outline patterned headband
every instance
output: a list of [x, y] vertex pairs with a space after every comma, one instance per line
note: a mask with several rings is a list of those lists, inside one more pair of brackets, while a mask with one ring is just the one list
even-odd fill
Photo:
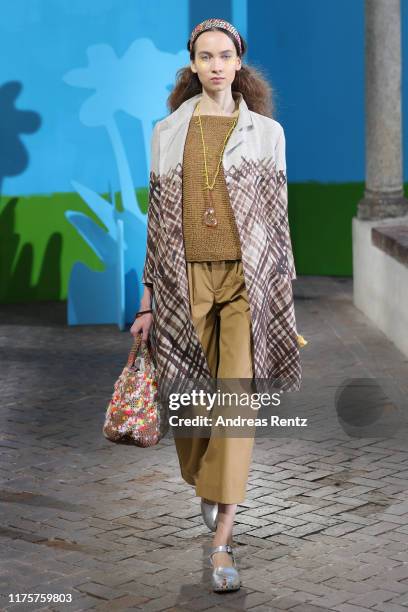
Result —
[[223, 28], [231, 33], [234, 37], [237, 42], [241, 55], [242, 53], [242, 49], [240, 37], [238, 32], [234, 26], [228, 22], [222, 19], [211, 18], [205, 20], [197, 25], [192, 31], [189, 42], [189, 50], [191, 50], [196, 39], [198, 35], [214, 26]]

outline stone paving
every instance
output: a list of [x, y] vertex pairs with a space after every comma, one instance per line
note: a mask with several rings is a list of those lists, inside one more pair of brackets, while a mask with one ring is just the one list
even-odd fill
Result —
[[[407, 411], [404, 402], [394, 407], [407, 391], [408, 360], [352, 304], [352, 279], [329, 277], [301, 277], [294, 283], [298, 329], [310, 342], [302, 351], [304, 379], [320, 382], [315, 401], [306, 393], [301, 401], [309, 403], [314, 426], [297, 437], [256, 438], [246, 501], [238, 507], [234, 537], [243, 587], [235, 593], [216, 594], [211, 591], [208, 553], [212, 538], [201, 519], [199, 503], [193, 488], [182, 481], [171, 431], [157, 446], [147, 449], [111, 444], [100, 431], [113, 384], [125, 362], [132, 338], [112, 325], [67, 327], [64, 303], [0, 305], [1, 394], [0, 479], [1, 610], [142, 610], [146, 612], [224, 610], [315, 612], [408, 611], [408, 453], [406, 431]], [[390, 404], [396, 424], [391, 434], [349, 435], [338, 421], [328, 380], [336, 384], [351, 376], [380, 377], [390, 382], [397, 395]], [[10, 603], [10, 593], [64, 594], [71, 602]]]

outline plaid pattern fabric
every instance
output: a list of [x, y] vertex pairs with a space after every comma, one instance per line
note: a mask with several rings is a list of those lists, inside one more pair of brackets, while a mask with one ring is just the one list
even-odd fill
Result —
[[[239, 121], [226, 146], [223, 159], [224, 175], [240, 238], [244, 273], [252, 320], [255, 378], [278, 378], [283, 390], [299, 390], [301, 381], [301, 370], [292, 287], [292, 281], [296, 276], [287, 213], [287, 185], [285, 155], [285, 139], [282, 126], [278, 122], [248, 110], [242, 95], [238, 94], [240, 101]], [[191, 115], [201, 94], [188, 100], [166, 119], [156, 124], [153, 134], [149, 194], [147, 248], [142, 283], [153, 285], [154, 309], [151, 337], [155, 352], [158, 381], [159, 386], [180, 377], [199, 379], [211, 378], [206, 358], [190, 317], [188, 282], [182, 228], [182, 198], [183, 148]]]

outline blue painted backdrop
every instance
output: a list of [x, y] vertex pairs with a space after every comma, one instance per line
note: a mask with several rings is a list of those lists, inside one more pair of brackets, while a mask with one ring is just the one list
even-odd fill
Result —
[[[344, 183], [364, 181], [364, 0], [249, 0], [208, 0], [202, 3], [196, 0], [177, 0], [177, 7], [167, 0], [153, 0], [147, 3], [136, 0], [10, 0], [2, 2], [0, 19], [0, 111], [0, 195], [5, 196], [77, 192], [110, 231], [106, 237], [81, 213], [68, 213], [67, 218], [98, 256], [111, 266], [109, 283], [113, 282], [120, 268], [129, 287], [117, 286], [118, 295], [112, 301], [111, 310], [117, 314], [118, 302], [125, 300], [128, 320], [140, 296], [133, 289], [140, 277], [144, 254], [145, 220], [136, 203], [133, 187], [147, 185], [150, 159], [150, 137], [154, 122], [167, 114], [166, 99], [172, 87], [177, 69], [189, 62], [186, 44], [191, 28], [206, 17], [222, 17], [234, 23], [250, 44], [246, 61], [263, 70], [275, 90], [276, 116], [286, 130], [288, 179], [290, 183], [309, 181]], [[121, 191], [124, 213], [117, 216], [111, 205], [105, 207], [98, 193]], [[407, 58], [408, 0], [402, 0], [403, 64]], [[78, 279], [71, 286], [71, 294], [79, 293], [87, 278]], [[125, 223], [123, 242], [118, 251], [119, 219]], [[403, 82], [403, 104], [406, 109], [407, 78]], [[403, 145], [408, 150], [407, 128], [404, 122]], [[99, 322], [110, 320], [113, 315], [104, 313]], [[404, 176], [408, 167], [408, 155], [404, 156]], [[121, 247], [124, 251], [124, 261], [117, 261]], [[92, 321], [95, 304], [90, 304]]]
[[[2, 194], [30, 194], [72, 190], [71, 179], [75, 178], [99, 191], [107, 190], [115, 162], [106, 131], [98, 126], [91, 130], [79, 120], [79, 109], [90, 93], [81, 89], [68, 86], [62, 76], [75, 67], [84, 66], [89, 46], [103, 44], [110, 46], [118, 58], [122, 57], [137, 38], [149, 38], [160, 51], [174, 54], [183, 49], [191, 27], [204, 18], [215, 15], [232, 20], [233, 3], [226, 0], [201, 2], [177, 0], [177, 19], [174, 12], [174, 4], [165, 0], [139, 1], [127, 0], [10, 0], [2, 3], [0, 17], [0, 85], [12, 80], [21, 81], [23, 88], [18, 100], [18, 107], [39, 112], [42, 126], [36, 133], [22, 137], [31, 159], [28, 167], [20, 175], [5, 177]], [[264, 68], [277, 92], [277, 116], [287, 131], [289, 180], [349, 181], [364, 180], [364, 89], [363, 84], [364, 0], [289, 0], [250, 0], [247, 11], [248, 61]], [[147, 175], [141, 124], [122, 110], [115, 116], [127, 151], [135, 184], [144, 184]], [[156, 101], [154, 72], [159, 68], [149, 61], [149, 71], [132, 75], [128, 82], [129, 91], [140, 100], [141, 113]], [[405, 66], [408, 58], [407, 36], [408, 2], [403, 0], [403, 51]], [[406, 108], [408, 79], [404, 79], [403, 91]], [[408, 150], [408, 132], [404, 125], [404, 146]], [[408, 169], [408, 154], [403, 162], [405, 177]], [[162, 114], [167, 113], [162, 100]], [[160, 94], [165, 95], [161, 83]], [[169, 77], [168, 88], [173, 84]]]

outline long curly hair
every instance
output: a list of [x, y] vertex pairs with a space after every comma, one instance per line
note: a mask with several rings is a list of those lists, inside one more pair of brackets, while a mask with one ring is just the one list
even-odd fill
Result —
[[[235, 78], [231, 86], [231, 91], [241, 93], [249, 109], [262, 115], [272, 118], [274, 112], [273, 89], [259, 69], [242, 62], [241, 69], [236, 71]], [[178, 70], [176, 74], [176, 83], [170, 95], [167, 100], [167, 106], [170, 112], [174, 112], [183, 102], [197, 94], [202, 93], [202, 85], [197, 74], [192, 71], [189, 65]], [[234, 44], [238, 56], [241, 57], [247, 52], [247, 44], [244, 38], [239, 34], [242, 48], [242, 55], [237, 42], [232, 34], [221, 27], [214, 26], [204, 31], [214, 30], [213, 31], [219, 30], [228, 36]], [[201, 34], [198, 35], [190, 52], [190, 59], [195, 61], [195, 45], [196, 41]], [[189, 50], [189, 40], [187, 43], [187, 50]]]

